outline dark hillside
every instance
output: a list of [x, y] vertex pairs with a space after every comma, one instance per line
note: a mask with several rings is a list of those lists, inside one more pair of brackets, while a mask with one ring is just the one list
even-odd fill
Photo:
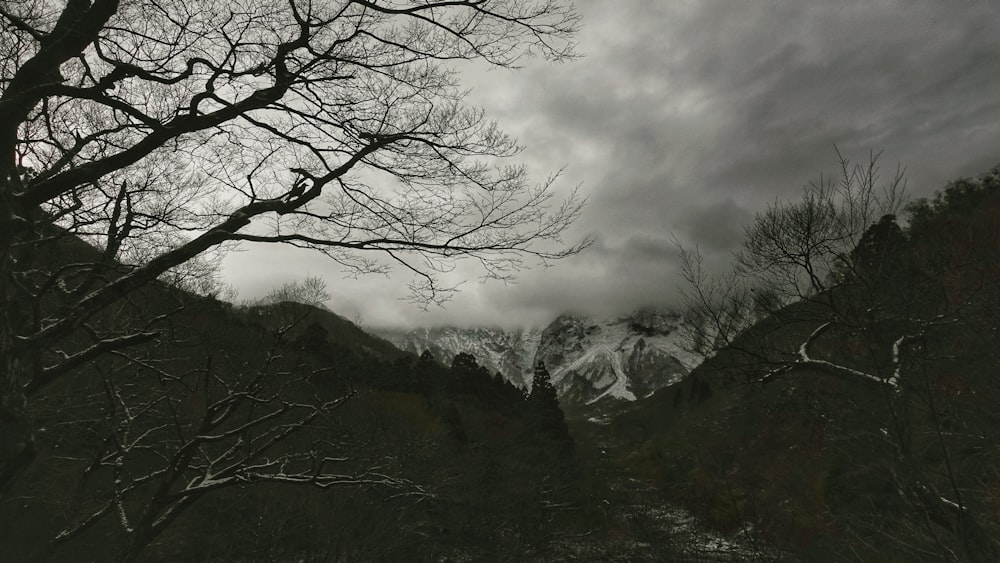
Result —
[[[670, 506], [684, 507], [704, 526], [743, 540], [737, 558], [884, 561], [995, 560], [1000, 529], [1000, 416], [995, 414], [1000, 360], [1000, 187], [996, 174], [955, 184], [935, 200], [916, 203], [906, 229], [888, 215], [870, 226], [830, 289], [771, 312], [677, 384], [613, 413], [598, 405], [567, 422], [550, 387], [529, 397], [464, 353], [444, 367], [431, 354], [409, 355], [331, 312], [294, 302], [240, 308], [163, 283], [152, 284], [72, 330], [36, 370], [30, 414], [38, 429], [34, 462], [0, 504], [0, 538], [14, 561], [75, 561], [82, 552], [96, 560], [146, 561], [403, 560], [665, 560], [693, 552], [666, 515]], [[23, 257], [37, 286], [55, 271], [73, 271], [59, 291], [80, 293], [126, 272], [85, 243], [55, 230], [45, 252]], [[30, 305], [40, 323], [63, 305], [54, 290]], [[102, 338], [146, 335], [99, 357], [86, 354]], [[47, 381], [44, 366], [76, 357], [67, 376]]]
[[996, 171], [980, 178], [956, 182], [935, 199], [914, 204], [909, 227], [901, 230], [890, 217], [872, 226], [854, 253], [854, 268], [836, 288], [787, 307], [758, 323], [676, 385], [660, 391], [616, 419], [608, 431], [631, 447], [618, 463], [640, 472], [711, 528], [743, 532], [800, 560], [995, 561], [1000, 553], [1000, 418], [994, 409], [1000, 396], [1000, 231], [1000, 177]]
[[246, 313], [266, 327], [272, 330], [280, 328], [282, 322], [295, 324], [289, 334], [292, 339], [310, 338], [321, 338], [336, 346], [366, 354], [383, 361], [390, 362], [403, 359], [416, 360], [415, 356], [402, 351], [386, 340], [367, 332], [350, 321], [329, 310], [300, 303], [290, 302], [284, 302], [276, 304], [249, 307]]
[[[148, 333], [150, 337], [101, 356], [81, 360], [70, 375], [40, 386], [29, 413], [37, 425], [35, 460], [0, 504], [0, 538], [8, 561], [78, 561], [81, 552], [96, 561], [434, 560], [489, 552], [504, 560], [546, 555], [563, 535], [592, 529], [567, 429], [551, 425], [558, 404], [527, 400], [519, 390], [484, 370], [467, 354], [451, 368], [404, 353], [331, 312], [296, 303], [240, 308], [159, 283], [133, 293], [120, 306], [92, 318], [64, 340], [66, 355], [88, 350], [96, 335]], [[69, 264], [99, 264], [100, 254], [77, 238], [56, 235], [33, 261], [39, 279]], [[107, 261], [91, 284], [101, 284], [124, 267]], [[36, 303], [39, 319], [62, 305], [53, 299]]]

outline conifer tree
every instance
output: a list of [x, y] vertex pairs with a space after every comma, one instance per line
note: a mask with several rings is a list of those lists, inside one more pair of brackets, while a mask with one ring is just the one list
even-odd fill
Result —
[[534, 403], [541, 404], [554, 404], [558, 406], [558, 400], [556, 392], [552, 384], [550, 375], [545, 366], [544, 362], [538, 361], [535, 367], [533, 376], [532, 389], [528, 399]]
[[528, 412], [535, 429], [543, 440], [552, 442], [560, 460], [565, 461], [572, 457], [574, 448], [557, 395], [549, 373], [542, 361], [538, 361], [535, 368], [531, 392], [528, 398]]
[[452, 375], [456, 378], [469, 377], [476, 372], [479, 367], [476, 359], [473, 355], [466, 352], [459, 352], [453, 359], [451, 366]]
[[413, 368], [413, 374], [416, 386], [419, 392], [426, 394], [430, 393], [434, 390], [440, 388], [443, 383], [440, 377], [440, 368], [431, 352], [425, 349], [419, 357]]
[[420, 374], [424, 374], [432, 371], [437, 367], [437, 363], [433, 355], [430, 351], [425, 349], [419, 357], [415, 367], [416, 371]]

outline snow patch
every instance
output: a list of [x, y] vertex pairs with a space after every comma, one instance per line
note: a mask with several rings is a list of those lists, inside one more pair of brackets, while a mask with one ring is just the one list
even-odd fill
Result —
[[536, 361], [543, 361], [551, 374], [553, 383], [561, 396], [570, 395], [589, 404], [607, 398], [635, 400], [637, 395], [647, 396], [657, 389], [675, 383], [704, 359], [684, 348], [686, 324], [680, 314], [646, 309], [620, 318], [603, 320], [563, 314], [543, 329], [505, 331], [500, 329], [451, 327], [413, 330], [406, 332], [383, 331], [378, 334], [403, 349], [418, 354], [429, 348], [440, 363], [448, 366], [458, 352], [468, 352], [492, 373], [498, 371], [516, 386], [529, 390]]

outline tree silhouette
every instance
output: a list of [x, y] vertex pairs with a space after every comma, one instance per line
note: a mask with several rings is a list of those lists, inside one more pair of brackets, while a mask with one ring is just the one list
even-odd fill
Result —
[[480, 366], [473, 355], [465, 352], [460, 352], [454, 356], [451, 366], [452, 375], [455, 379], [468, 378], [478, 374]]
[[[984, 312], [997, 310], [1000, 279], [995, 241], [999, 241], [995, 194], [962, 186], [937, 199], [938, 205], [918, 202], [913, 223], [905, 232], [896, 221], [900, 172], [883, 188], [878, 183], [877, 154], [867, 166], [849, 167], [842, 158], [843, 182], [810, 185], [801, 201], [773, 204], [750, 225], [734, 272], [716, 278], [703, 271], [696, 253], [684, 253], [696, 342], [730, 373], [739, 372], [751, 383], [786, 385], [794, 390], [797, 382], [832, 378], [865, 392], [855, 395], [873, 402], [841, 414], [855, 434], [847, 441], [854, 447], [866, 440], [867, 462], [890, 485], [896, 530], [882, 529], [885, 512], [853, 513], [845, 525], [896, 543], [907, 560], [995, 560], [1000, 548], [995, 529], [990, 529], [991, 509], [977, 500], [985, 493], [972, 494], [1000, 462], [984, 454], [987, 434], [997, 428], [994, 417], [987, 415], [974, 397], [996, 393], [994, 378], [984, 376], [983, 350], [996, 350], [996, 333], [989, 328], [996, 316]], [[978, 183], [984, 187], [994, 181], [992, 174]], [[948, 216], [960, 208], [961, 220]], [[760, 301], [760, 293], [778, 297]], [[971, 229], [977, 237], [964, 238]]]
[[[31, 461], [33, 427], [26, 404], [55, 382], [109, 352], [156, 339], [162, 319], [97, 322], [131, 294], [162, 279], [187, 280], [189, 287], [210, 288], [212, 255], [237, 242], [280, 243], [317, 250], [356, 273], [388, 272], [392, 263], [413, 274], [412, 297], [424, 303], [445, 301], [451, 292], [439, 277], [463, 256], [478, 261], [488, 277], [510, 278], [530, 255], [545, 260], [571, 255], [587, 244], [563, 245], [559, 237], [580, 212], [582, 202], [574, 195], [556, 204], [551, 179], [534, 186], [522, 166], [495, 166], [496, 159], [514, 156], [520, 148], [478, 110], [467, 108], [451, 60], [477, 60], [497, 67], [513, 67], [522, 56], [537, 54], [556, 60], [570, 59], [577, 16], [571, 6], [548, 0], [394, 2], [274, 0], [192, 6], [172, 1], [70, 0], [57, 9], [47, 3], [5, 2], [0, 12], [0, 303], [0, 491]], [[98, 250], [83, 251], [62, 238], [82, 237]], [[387, 261], [377, 261], [363, 251], [379, 252]]]
[[539, 360], [536, 364], [533, 374], [532, 388], [528, 398], [529, 416], [533, 423], [533, 431], [538, 433], [556, 453], [560, 463], [569, 462], [573, 455], [574, 445], [565, 421], [565, 416], [558, 399], [557, 393], [551, 381], [551, 377], [543, 362]]

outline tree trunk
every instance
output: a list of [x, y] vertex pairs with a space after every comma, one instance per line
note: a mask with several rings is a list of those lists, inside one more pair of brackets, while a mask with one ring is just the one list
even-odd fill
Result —
[[0, 186], [0, 498], [8, 491], [16, 478], [31, 462], [35, 456], [31, 424], [28, 418], [26, 398], [23, 387], [27, 375], [23, 359], [15, 348], [16, 336], [26, 317], [27, 302], [16, 295], [16, 288], [11, 282], [16, 263], [13, 251], [17, 233], [23, 229], [25, 221], [22, 216], [15, 212], [10, 190], [6, 186]]
[[6, 494], [16, 478], [31, 462], [35, 456], [31, 425], [26, 412], [26, 400], [21, 385], [23, 369], [17, 357], [10, 353], [10, 335], [5, 326], [0, 332], [0, 392], [0, 497]]

